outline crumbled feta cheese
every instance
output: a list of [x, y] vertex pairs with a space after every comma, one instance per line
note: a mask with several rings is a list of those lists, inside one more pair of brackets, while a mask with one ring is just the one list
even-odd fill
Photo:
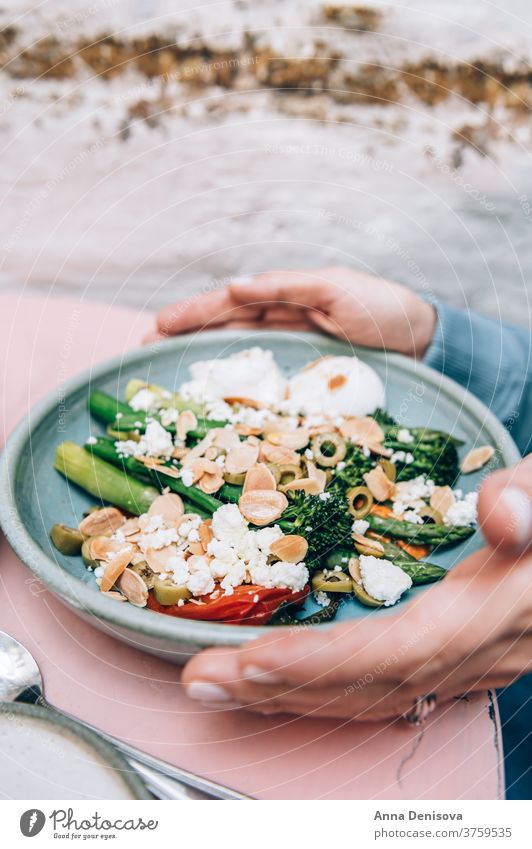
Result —
[[403, 514], [406, 510], [415, 510], [426, 505], [424, 501], [429, 499], [435, 488], [434, 482], [423, 475], [420, 475], [408, 481], [402, 481], [396, 484], [393, 506], [393, 511], [396, 516]]
[[184, 485], [188, 487], [192, 486], [194, 478], [193, 474], [192, 469], [184, 466], [181, 470], [181, 480]]
[[146, 388], [142, 388], [131, 399], [129, 402], [129, 406], [135, 411], [140, 411], [151, 412], [157, 409], [159, 405], [157, 397], [153, 392]]
[[283, 533], [281, 529], [278, 525], [274, 525], [274, 526], [262, 528], [254, 533], [254, 535], [258, 548], [265, 554], [269, 555], [271, 546], [272, 544], [283, 536]]
[[160, 549], [165, 548], [173, 543], [178, 541], [177, 531], [173, 528], [162, 528], [150, 533], [144, 533], [140, 538], [138, 542], [139, 546], [144, 553], [149, 549], [159, 550]]
[[475, 524], [477, 520], [477, 512], [478, 492], [469, 492], [461, 499], [457, 499], [455, 503], [448, 510], [444, 518], [445, 525], [460, 525], [464, 526], [468, 525]]
[[100, 565], [94, 568], [94, 574], [97, 579], [103, 577], [104, 571], [105, 571], [104, 567]]
[[312, 461], [314, 458], [314, 453], [311, 448], [307, 448], [304, 453], [304, 456], [308, 459]]
[[362, 452], [365, 457], [370, 457], [371, 453], [371, 452], [368, 446], [367, 445], [363, 445], [362, 448]]
[[86, 444], [89, 445], [93, 445], [97, 443], [97, 438], [93, 436], [89, 436], [86, 441]]
[[369, 527], [369, 522], [363, 519], [354, 519], [352, 526], [352, 531], [357, 534], [363, 536], [366, 532]]
[[407, 428], [400, 428], [397, 434], [397, 441], [404, 443], [411, 443], [414, 441], [414, 437]]
[[179, 411], [173, 407], [169, 407], [161, 410], [160, 417], [162, 425], [166, 427], [176, 423], [179, 416]]
[[212, 519], [212, 530], [214, 535], [217, 539], [231, 541], [241, 538], [247, 532], [248, 524], [240, 512], [236, 504], [226, 504], [214, 512]]
[[423, 519], [416, 510], [408, 510], [403, 513], [402, 517], [403, 521], [410, 522], [410, 523], [422, 525], [423, 523]]
[[344, 461], [340, 461], [336, 464], [335, 468], [336, 470], [341, 471], [346, 468], [346, 462]]
[[314, 597], [317, 603], [322, 607], [327, 607], [330, 603], [330, 598], [325, 592], [321, 591], [317, 591], [314, 593]]
[[411, 464], [414, 460], [414, 456], [412, 453], [403, 451], [395, 451], [390, 458], [391, 462], [394, 463], [400, 462], [406, 464]]
[[213, 578], [208, 560], [204, 557], [190, 558], [187, 564], [190, 572], [190, 576], [186, 583], [188, 590], [195, 596], [205, 595], [212, 592], [215, 588], [215, 583]]
[[325, 501], [326, 501], [331, 497], [331, 493], [327, 492], [323, 492], [319, 494], [319, 496], [320, 500]]
[[170, 574], [173, 582], [178, 586], [186, 585], [190, 577], [190, 574], [187, 562], [182, 555], [173, 555], [167, 559], [167, 570]]
[[139, 453], [155, 457], [170, 457], [174, 447], [171, 434], [163, 428], [159, 422], [152, 421], [147, 425], [146, 430], [139, 443]]
[[412, 586], [412, 580], [404, 571], [390, 561], [383, 558], [378, 558], [368, 555], [360, 555], [360, 570], [363, 587], [373, 598], [384, 602], [384, 606], [390, 606], [396, 603], [404, 592]]
[[279, 561], [271, 565], [271, 574], [272, 586], [292, 589], [293, 592], [302, 590], [308, 582], [309, 578], [309, 574], [308, 570], [303, 562], [297, 563], [292, 563]]

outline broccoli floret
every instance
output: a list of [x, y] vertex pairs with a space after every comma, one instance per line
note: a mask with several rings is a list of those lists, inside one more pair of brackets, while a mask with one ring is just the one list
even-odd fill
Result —
[[302, 493], [298, 493], [291, 496], [291, 502], [283, 514], [282, 520], [278, 523], [285, 533], [301, 534], [308, 541], [309, 549], [306, 561], [310, 571], [320, 566], [319, 560], [337, 546], [349, 543], [352, 527], [352, 518], [348, 512], [346, 499], [340, 494], [328, 491], [319, 495], [306, 495]]
[[374, 467], [375, 463], [374, 459], [366, 456], [360, 448], [352, 443], [347, 443], [347, 449], [343, 467], [341, 469], [335, 468], [331, 483], [328, 488], [328, 491], [344, 494], [349, 488], [365, 484], [363, 475], [368, 472]]
[[413, 463], [404, 463], [396, 459], [397, 475], [397, 481], [407, 480], [423, 474], [434, 481], [436, 485], [453, 485], [458, 477], [459, 471], [457, 447], [460, 441], [446, 433], [438, 431], [420, 428], [409, 428], [410, 432], [414, 438], [413, 443], [405, 443], [397, 441], [397, 427], [386, 428], [385, 446], [395, 451], [404, 451], [413, 455]]

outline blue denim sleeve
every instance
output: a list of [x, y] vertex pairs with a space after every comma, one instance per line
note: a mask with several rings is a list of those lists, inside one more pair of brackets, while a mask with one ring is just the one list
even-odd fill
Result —
[[459, 383], [484, 402], [509, 430], [523, 455], [532, 451], [532, 337], [530, 332], [523, 328], [513, 326], [436, 302], [435, 306], [438, 316], [434, 337], [424, 359], [425, 363]]

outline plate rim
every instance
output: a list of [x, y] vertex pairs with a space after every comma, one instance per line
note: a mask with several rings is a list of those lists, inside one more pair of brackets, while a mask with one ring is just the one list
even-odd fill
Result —
[[[52, 389], [23, 416], [7, 440], [0, 459], [0, 524], [10, 545], [21, 560], [52, 593], [69, 606], [111, 626], [119, 627], [142, 636], [168, 641], [190, 643], [205, 647], [215, 645], [240, 645], [246, 640], [265, 635], [264, 626], [237, 625], [181, 619], [130, 605], [121, 605], [94, 592], [87, 584], [69, 573], [42, 550], [29, 533], [17, 508], [14, 490], [15, 476], [24, 447], [36, 429], [57, 403], [57, 389]], [[521, 455], [510, 433], [488, 408], [465, 388], [421, 361], [411, 359], [399, 353], [361, 347], [320, 333], [302, 331], [288, 335], [318, 345], [325, 340], [349, 347], [353, 355], [363, 352], [363, 357], [401, 366], [415, 376], [437, 387], [437, 391], [465, 407], [491, 431], [505, 464], [510, 465], [518, 461]], [[120, 371], [122, 367], [145, 359], [148, 348], [138, 347], [89, 367], [62, 384], [62, 395], [66, 398], [83, 387]], [[153, 356], [192, 345], [197, 338], [236, 343], [242, 339], [241, 331], [223, 329], [181, 335], [156, 343], [157, 349]], [[260, 338], [286, 337], [285, 331], [255, 330], [252, 337], [260, 347]], [[333, 623], [313, 625], [321, 630], [330, 628]], [[291, 626], [278, 626], [285, 630]]]

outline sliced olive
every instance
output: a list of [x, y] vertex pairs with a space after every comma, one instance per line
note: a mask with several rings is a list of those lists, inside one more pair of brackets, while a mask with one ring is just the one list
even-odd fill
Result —
[[316, 572], [312, 579], [312, 587], [315, 591], [334, 592], [348, 593], [352, 591], [353, 580], [344, 572], [331, 572], [327, 571]]
[[223, 474], [225, 482], [230, 484], [239, 485], [239, 486], [243, 485], [245, 480], [246, 474], [245, 472], [239, 473], [234, 473], [224, 472]]
[[92, 541], [91, 537], [84, 539], [81, 549], [81, 555], [84, 562], [86, 566], [93, 569], [99, 566], [99, 561], [95, 560], [91, 555], [90, 550], [90, 546]]
[[344, 439], [336, 433], [331, 433], [327, 432], [318, 435], [313, 438], [311, 442], [311, 448], [314, 455], [314, 459], [317, 464], [323, 467], [332, 467], [337, 465], [346, 455], [346, 444]]
[[441, 513], [430, 506], [426, 506], [418, 511], [418, 515], [422, 518], [424, 524], [432, 524], [443, 525], [444, 523], [443, 517]]
[[191, 597], [190, 591], [183, 585], [179, 586], [168, 580], [162, 580], [159, 578], [155, 578], [154, 585], [154, 594], [156, 599], [160, 604], [168, 606], [176, 604], [180, 600], [186, 600]]
[[387, 478], [393, 482], [396, 482], [397, 469], [395, 464], [389, 460], [385, 458], [381, 458], [376, 462], [381, 467], [385, 474]]
[[85, 537], [76, 529], [71, 528], [62, 524], [55, 524], [52, 528], [50, 534], [51, 540], [55, 548], [62, 554], [69, 556], [79, 555], [81, 551]]
[[283, 486], [295, 480], [303, 477], [303, 471], [297, 464], [283, 464], [279, 466], [279, 478], [278, 485]]
[[266, 465], [271, 472], [274, 478], [277, 485], [279, 484], [281, 477], [281, 472], [279, 464], [270, 463]]
[[130, 564], [129, 569], [139, 575], [144, 581], [148, 589], [153, 589], [156, 578], [155, 574], [146, 561], [141, 561], [140, 563], [133, 565]]
[[346, 495], [349, 513], [356, 519], [361, 519], [368, 515], [374, 503], [374, 498], [367, 486], [358, 486], [352, 488], [347, 491]]
[[360, 563], [357, 557], [352, 557], [349, 561], [349, 572], [353, 580], [352, 581], [353, 593], [357, 599], [363, 604], [370, 607], [380, 607], [384, 604], [370, 595], [363, 587], [360, 569]]

